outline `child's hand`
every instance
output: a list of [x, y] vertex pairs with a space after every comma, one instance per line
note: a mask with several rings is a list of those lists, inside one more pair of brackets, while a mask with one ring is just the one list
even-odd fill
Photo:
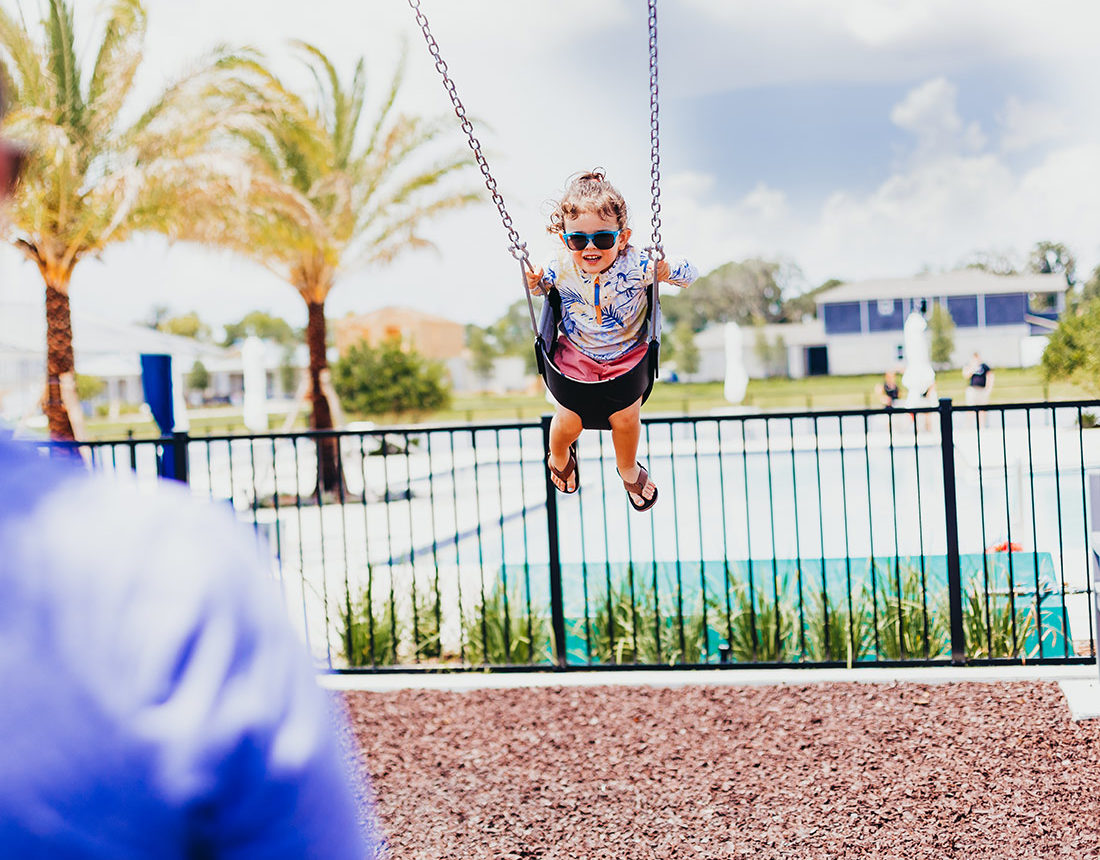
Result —
[[670, 264], [665, 260], [659, 260], [656, 264], [656, 269], [657, 281], [668, 281], [670, 274]]
[[524, 273], [526, 278], [529, 291], [537, 294], [541, 294], [541, 282], [544, 276], [544, 269], [540, 268], [536, 271], [526, 269]]

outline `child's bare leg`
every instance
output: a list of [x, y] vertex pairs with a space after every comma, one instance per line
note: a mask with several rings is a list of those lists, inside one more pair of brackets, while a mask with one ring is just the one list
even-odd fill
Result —
[[[550, 431], [549, 465], [563, 472], [569, 464], [570, 447], [578, 438], [583, 428], [582, 421], [578, 414], [559, 405], [551, 422]], [[572, 491], [576, 484], [576, 473], [571, 474], [568, 481], [564, 483], [551, 471], [551, 479], [560, 491]]]
[[[640, 416], [641, 402], [640, 397], [633, 405], [610, 415], [612, 440], [616, 455], [616, 461], [618, 472], [624, 481], [633, 482], [638, 479], [639, 473], [637, 454], [641, 432]], [[641, 496], [631, 493], [639, 505], [652, 498], [656, 489], [653, 481], [647, 481]]]

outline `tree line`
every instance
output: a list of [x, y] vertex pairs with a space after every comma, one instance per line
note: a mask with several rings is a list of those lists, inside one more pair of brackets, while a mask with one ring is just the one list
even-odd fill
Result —
[[[816, 318], [819, 294], [845, 282], [835, 277], [810, 287], [800, 267], [789, 259], [752, 258], [725, 263], [701, 277], [687, 290], [661, 297], [663, 320], [662, 357], [674, 360], [681, 371], [691, 374], [698, 368], [699, 355], [693, 338], [709, 325], [734, 322], [751, 328], [773, 323], [793, 323]], [[1086, 282], [1078, 283], [1076, 255], [1065, 243], [1046, 240], [1037, 242], [1021, 261], [1004, 252], [975, 252], [958, 262], [952, 269], [977, 269], [1004, 276], [1030, 273], [1063, 275], [1066, 281], [1066, 309], [1059, 331], [1067, 325], [1066, 319], [1078, 320], [1069, 329], [1096, 331], [1096, 340], [1083, 347], [1079, 333], [1070, 352], [1076, 354], [1087, 348], [1100, 357], [1100, 328], [1091, 317], [1082, 317], [1083, 308], [1100, 295], [1100, 265]], [[495, 358], [514, 354], [525, 357], [534, 373], [533, 335], [525, 298], [513, 303], [499, 319], [487, 327], [467, 326], [467, 341], [474, 373], [489, 378]], [[939, 365], [947, 365], [954, 349], [954, 323], [946, 307], [934, 302], [929, 319], [932, 360]], [[758, 331], [755, 348], [764, 366], [775, 365], [774, 354], [783, 343], [771, 344]], [[1065, 357], [1055, 360], [1061, 345], [1052, 347], [1051, 368], [1065, 365]], [[1048, 297], [1042, 297], [1036, 310], [1051, 310]], [[1051, 344], [1060, 344], [1068, 335], [1055, 333]], [[1094, 311], [1100, 321], [1100, 305]]]

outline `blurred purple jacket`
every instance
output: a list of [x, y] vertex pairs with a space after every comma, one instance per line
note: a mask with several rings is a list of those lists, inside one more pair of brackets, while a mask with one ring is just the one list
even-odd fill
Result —
[[251, 536], [224, 511], [190, 499], [183, 490], [162, 485], [152, 491], [54, 464], [0, 441], [0, 856], [27, 858], [363, 858], [382, 850], [373, 825], [362, 829], [341, 745], [339, 724], [294, 633]]

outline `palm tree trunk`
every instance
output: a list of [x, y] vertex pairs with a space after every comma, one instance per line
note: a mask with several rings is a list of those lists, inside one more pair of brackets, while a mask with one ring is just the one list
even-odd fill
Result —
[[[326, 342], [326, 326], [323, 302], [307, 302], [308, 313], [307, 332], [307, 342], [310, 356], [309, 369], [310, 381], [311, 425], [313, 430], [321, 431], [334, 429], [331, 409], [321, 383], [321, 375], [327, 369]], [[338, 461], [338, 440], [331, 438], [318, 440], [318, 497], [323, 492], [335, 492], [342, 487], [342, 476]]]
[[47, 417], [50, 437], [56, 440], [73, 440], [75, 436], [72, 425], [61, 395], [61, 375], [74, 372], [70, 303], [67, 288], [68, 277], [62, 277], [54, 283], [47, 279], [45, 300], [47, 353], [46, 360], [47, 380], [44, 398], [44, 411]]

